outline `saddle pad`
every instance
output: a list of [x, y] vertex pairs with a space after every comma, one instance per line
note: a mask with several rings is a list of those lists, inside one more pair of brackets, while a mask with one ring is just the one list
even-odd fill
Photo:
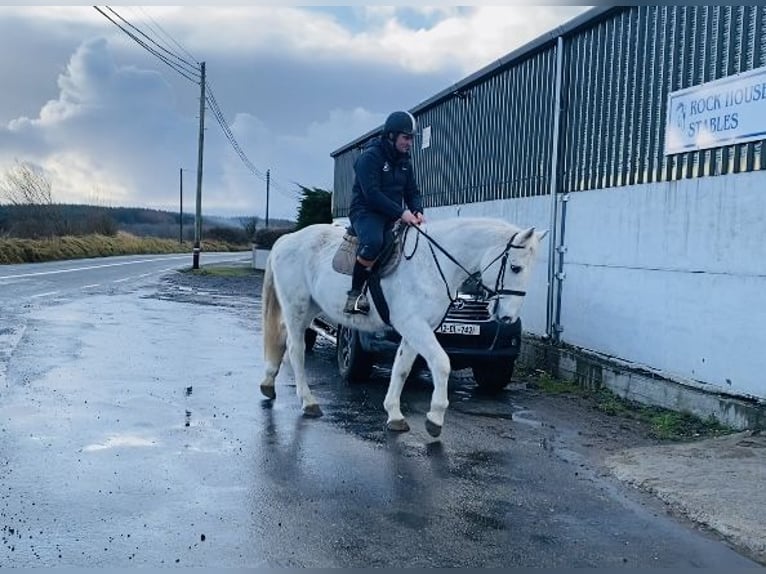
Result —
[[[345, 233], [341, 242], [333, 258], [332, 264], [334, 271], [347, 275], [352, 275], [353, 269], [356, 259], [356, 255], [358, 244], [358, 237]], [[389, 274], [395, 269], [399, 262], [401, 257], [401, 237], [397, 234], [390, 256], [379, 269], [379, 276], [383, 277]]]

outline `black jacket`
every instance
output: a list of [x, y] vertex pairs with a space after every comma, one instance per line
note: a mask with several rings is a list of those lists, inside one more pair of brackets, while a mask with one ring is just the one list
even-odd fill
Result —
[[380, 214], [392, 220], [399, 219], [407, 206], [414, 214], [423, 211], [420, 193], [415, 180], [412, 165], [408, 154], [399, 154], [391, 143], [381, 137], [372, 141], [363, 151], [354, 164], [355, 178], [349, 215], [353, 218], [357, 213], [372, 212]]

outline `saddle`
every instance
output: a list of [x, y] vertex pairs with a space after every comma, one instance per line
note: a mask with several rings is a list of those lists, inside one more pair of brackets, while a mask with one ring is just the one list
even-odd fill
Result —
[[[397, 266], [402, 256], [402, 226], [398, 221], [390, 233], [387, 233], [383, 249], [373, 265], [372, 270], [378, 277], [384, 277], [390, 274]], [[335, 271], [346, 275], [352, 275], [358, 246], [358, 238], [352, 227], [348, 226], [340, 244], [333, 258], [332, 264]]]

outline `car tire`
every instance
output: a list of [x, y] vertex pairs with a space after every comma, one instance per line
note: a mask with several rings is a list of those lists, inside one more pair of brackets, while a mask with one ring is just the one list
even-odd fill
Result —
[[479, 388], [483, 391], [491, 393], [498, 392], [505, 388], [511, 381], [515, 364], [515, 359], [502, 358], [502, 359], [486, 360], [472, 364], [473, 377]]
[[337, 362], [340, 375], [343, 380], [347, 382], [354, 382], [368, 379], [374, 363], [372, 354], [363, 349], [359, 339], [359, 334], [356, 330], [340, 325], [337, 331]]
[[312, 352], [317, 338], [317, 332], [310, 328], [306, 330], [304, 335], [305, 351], [308, 353]]

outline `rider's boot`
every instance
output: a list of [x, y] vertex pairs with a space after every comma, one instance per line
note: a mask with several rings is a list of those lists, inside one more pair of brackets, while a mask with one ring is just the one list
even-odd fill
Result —
[[347, 292], [347, 298], [343, 313], [350, 314], [363, 314], [365, 315], [369, 313], [370, 307], [369, 302], [364, 291], [352, 289]]
[[349, 314], [367, 314], [370, 309], [370, 305], [363, 288], [369, 274], [367, 268], [358, 261], [356, 261], [352, 273], [352, 286], [351, 290], [347, 292], [347, 300], [344, 309], [344, 313]]

